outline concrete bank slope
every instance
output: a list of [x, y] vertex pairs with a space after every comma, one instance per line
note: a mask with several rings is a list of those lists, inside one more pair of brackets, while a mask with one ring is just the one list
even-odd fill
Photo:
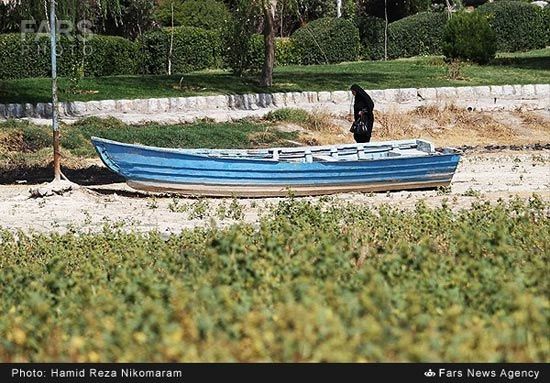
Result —
[[[164, 123], [186, 123], [205, 118], [221, 121], [238, 120], [247, 117], [261, 117], [273, 110], [281, 108], [298, 108], [314, 111], [320, 111], [337, 115], [344, 115], [350, 112], [352, 101], [352, 93], [348, 91], [297, 92], [207, 96], [121, 100], [109, 100], [82, 102], [60, 102], [60, 115], [63, 120], [69, 121], [91, 116], [106, 117], [112, 116], [129, 123], [159, 122]], [[423, 88], [410, 88], [375, 90], [367, 89], [374, 101], [376, 110], [409, 110], [420, 106], [435, 105], [441, 106], [450, 105], [483, 111], [514, 110], [518, 109], [531, 110], [550, 109], [550, 84], [530, 84], [524, 85]], [[0, 119], [17, 118], [27, 118], [38, 122], [52, 118], [52, 103], [28, 104], [0, 104]]]

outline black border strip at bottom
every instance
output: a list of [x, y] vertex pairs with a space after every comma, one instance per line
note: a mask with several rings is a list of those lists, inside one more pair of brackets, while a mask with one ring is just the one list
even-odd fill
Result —
[[84, 364], [55, 363], [51, 364], [31, 363], [25, 364], [5, 363], [0, 365], [0, 382], [190, 382], [207, 382], [220, 379], [229, 382], [235, 381], [241, 383], [249, 382], [278, 381], [285, 383], [293, 381], [331, 382], [350, 381], [443, 382], [539, 382], [549, 381], [548, 364], [526, 363], [455, 363], [363, 363], [359, 364], [345, 363], [340, 364], [254, 363], [175, 363], [157, 364], [153, 363], [121, 364], [110, 363]]

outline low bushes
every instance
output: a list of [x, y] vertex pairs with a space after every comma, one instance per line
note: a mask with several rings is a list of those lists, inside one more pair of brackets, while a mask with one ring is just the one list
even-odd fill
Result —
[[361, 55], [363, 59], [372, 60], [378, 60], [384, 58], [384, 42], [385, 20], [372, 16], [366, 16], [358, 18], [356, 23], [358, 28], [362, 47]]
[[510, 52], [530, 50], [544, 47], [548, 41], [547, 31], [545, 25], [543, 11], [538, 7], [525, 2], [515, 1], [498, 1], [500, 2], [487, 3], [479, 7], [476, 11], [488, 16], [489, 23], [496, 34], [497, 44], [498, 51]]
[[[248, 48], [243, 50], [240, 55], [231, 54], [230, 49], [236, 48], [234, 45], [226, 48], [227, 52], [231, 55], [231, 58], [226, 56], [226, 61], [231, 66], [235, 73], [240, 72], [240, 74], [247, 72], [253, 73], [257, 73], [261, 71], [264, 61], [265, 52], [264, 41], [264, 36], [260, 34], [253, 34], [247, 44]], [[288, 38], [275, 38], [275, 66], [283, 66], [299, 63], [299, 56], [292, 41]], [[238, 66], [238, 68], [233, 68], [232, 65]]]
[[310, 115], [306, 110], [293, 108], [282, 108], [269, 112], [265, 118], [269, 121], [281, 121], [295, 123], [299, 124], [307, 122]]
[[[172, 62], [172, 73], [181, 73], [208, 68], [220, 66], [222, 59], [222, 43], [219, 31], [211, 31], [200, 28], [190, 27], [174, 27]], [[164, 29], [145, 34], [140, 40], [141, 58], [141, 67], [143, 72], [147, 74], [166, 74], [168, 70], [168, 61], [170, 54], [171, 28]]]
[[449, 59], [462, 59], [484, 64], [494, 58], [496, 51], [496, 40], [495, 33], [491, 28], [485, 16], [476, 12], [469, 13], [465, 12], [461, 12], [454, 15], [445, 27], [443, 49], [444, 55]]
[[[133, 42], [120, 37], [95, 35], [83, 43], [76, 39], [64, 36], [59, 39], [57, 51], [58, 55], [58, 75], [65, 76], [70, 74], [74, 66], [84, 64], [84, 74], [94, 76], [107, 76], [112, 75], [135, 74], [138, 69], [138, 53], [137, 46]], [[51, 75], [50, 50], [50, 40], [48, 35], [34, 34], [5, 34], [0, 36], [0, 79], [11, 79], [33, 77], [47, 77]]]
[[443, 34], [447, 19], [447, 15], [443, 12], [436, 13], [428, 12], [424, 12], [390, 23], [388, 30], [388, 54], [389, 58], [409, 57], [421, 55], [433, 55], [442, 53]]
[[543, 20], [544, 28], [546, 32], [546, 46], [550, 46], [550, 6], [547, 5], [543, 10]]
[[[75, 65], [83, 65], [84, 75], [89, 76], [129, 75], [142, 73], [151, 74], [167, 74], [171, 29], [165, 29], [144, 34], [137, 43], [120, 37], [95, 35], [83, 43], [76, 39], [64, 36], [60, 38], [58, 46], [58, 75], [63, 76], [71, 76]], [[31, 34], [23, 35], [17, 34], [0, 35], [0, 79], [12, 79], [34, 77], [47, 77], [51, 76], [50, 51], [49, 35]], [[191, 27], [176, 27], [174, 31], [174, 42], [172, 56], [172, 73], [181, 73], [208, 68], [221, 66], [222, 58], [222, 48], [220, 32]]]
[[139, 69], [138, 46], [134, 42], [120, 37], [96, 35], [87, 42], [90, 49], [90, 54], [86, 56], [85, 67], [84, 74], [99, 77], [102, 76], [137, 74]]
[[[282, 201], [265, 211], [257, 226], [238, 221], [230, 227], [208, 226], [168, 236], [156, 231], [144, 234], [118, 229], [116, 223], [99, 229], [97, 234], [84, 233], [15, 235], [0, 228], [0, 288], [2, 292], [0, 326], [0, 357], [1, 361], [134, 362], [204, 361], [357, 362], [371, 361], [458, 362], [545, 362], [550, 357], [547, 343], [548, 323], [548, 245], [550, 229], [546, 202], [534, 197], [527, 201], [480, 203], [455, 213], [446, 205], [432, 209], [421, 203], [408, 211], [386, 206], [374, 209], [358, 204], [290, 199]], [[216, 210], [209, 200], [188, 201], [175, 198], [171, 206], [184, 219]], [[242, 205], [237, 200], [225, 203], [223, 215], [242, 216]]]
[[[275, 66], [282, 66], [299, 63], [299, 55], [292, 41], [288, 38], [275, 38]], [[259, 34], [254, 34], [251, 41], [250, 60], [254, 71], [260, 71], [263, 65], [265, 52], [264, 43], [264, 36]]]
[[356, 60], [359, 54], [360, 41], [358, 30], [351, 21], [339, 18], [322, 18], [313, 21], [294, 32], [291, 38], [295, 45], [301, 64], [318, 64], [337, 63], [345, 61], [352, 61]]
[[13, 79], [31, 77], [43, 77], [48, 76], [51, 71], [51, 66], [49, 60], [50, 52], [47, 37], [33, 34], [26, 35], [14, 34], [4, 34], [0, 36], [0, 79]]
[[[248, 24], [226, 17], [210, 19], [197, 10], [197, 20], [211, 20], [204, 25], [207, 29], [185, 26], [174, 28], [174, 44], [171, 56], [172, 73], [182, 73], [209, 68], [229, 67], [239, 75], [248, 71], [257, 72], [262, 68], [264, 56], [263, 36], [254, 33], [260, 26], [253, 23]], [[96, 35], [84, 43], [61, 35], [58, 46], [58, 72], [60, 76], [73, 76], [77, 73], [89, 76], [99, 76], [142, 74], [167, 74], [170, 51], [171, 28], [144, 33], [136, 43], [120, 37]], [[359, 57], [371, 60], [381, 59], [384, 55], [384, 20], [370, 16], [364, 16], [357, 19], [355, 24], [344, 18], [323, 18], [312, 21], [296, 31], [291, 38], [276, 38], [275, 65], [336, 63], [355, 60]], [[480, 13], [488, 18], [489, 24], [496, 33], [497, 51], [514, 51], [540, 48], [550, 43], [550, 6], [544, 10], [526, 3], [515, 1], [503, 1], [481, 5], [475, 13]], [[388, 24], [388, 57], [393, 58], [443, 54], [443, 34], [447, 20], [446, 12], [423, 12]], [[0, 34], [0, 79], [12, 79], [51, 76], [49, 35], [34, 34]], [[456, 39], [460, 40], [479, 52], [486, 50], [482, 37], [475, 42], [470, 40], [470, 30], [455, 34]], [[447, 47], [445, 51], [451, 57], [462, 57], [479, 62], [487, 62], [479, 53], [473, 57], [471, 53], [452, 53]], [[214, 0], [194, 0], [197, 9]], [[245, 10], [241, 20], [247, 20], [249, 10]], [[487, 49], [488, 57], [492, 56], [492, 49]]]

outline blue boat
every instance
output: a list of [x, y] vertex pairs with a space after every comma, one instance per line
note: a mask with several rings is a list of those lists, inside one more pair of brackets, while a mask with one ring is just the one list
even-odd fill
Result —
[[103, 162], [109, 169], [125, 178], [128, 185], [134, 189], [157, 192], [170, 192], [199, 196], [270, 197], [290, 195], [317, 195], [357, 191], [363, 192], [435, 188], [449, 185], [461, 157], [450, 148], [436, 152], [432, 143], [420, 139], [357, 144], [259, 149], [179, 149], [163, 148], [124, 143], [93, 137], [92, 142]]

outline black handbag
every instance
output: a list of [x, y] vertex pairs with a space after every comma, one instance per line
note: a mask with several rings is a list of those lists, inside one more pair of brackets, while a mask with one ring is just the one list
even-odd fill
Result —
[[361, 118], [360, 118], [354, 122], [351, 127], [350, 132], [351, 132], [358, 135], [366, 135], [368, 134], [368, 130], [367, 125], [363, 122]]

